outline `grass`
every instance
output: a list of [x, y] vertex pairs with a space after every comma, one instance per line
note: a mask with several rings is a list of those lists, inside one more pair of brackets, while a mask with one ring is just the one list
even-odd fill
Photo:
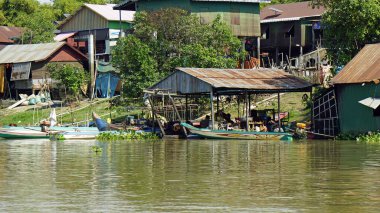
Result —
[[[86, 108], [76, 111], [74, 110], [88, 105], [90, 104], [87, 102], [81, 102], [81, 104], [75, 107], [60, 107], [60, 106], [56, 108], [57, 120], [59, 124], [70, 124], [82, 121], [88, 120], [92, 121], [91, 114], [92, 112], [96, 112], [97, 114], [102, 116], [103, 119], [111, 118], [112, 121], [119, 122], [123, 121], [128, 115], [132, 115], [141, 114], [141, 110], [133, 110], [122, 107], [111, 107], [108, 101], [98, 103]], [[45, 107], [41, 109], [30, 108], [23, 111], [18, 110], [13, 112], [10, 110], [0, 112], [1, 119], [0, 124], [1, 125], [17, 124], [19, 126], [27, 126], [38, 125], [40, 121], [45, 119], [49, 120], [51, 109], [50, 107]], [[58, 115], [64, 113], [65, 113], [69, 113], [62, 116]], [[84, 122], [78, 125], [86, 124]]]

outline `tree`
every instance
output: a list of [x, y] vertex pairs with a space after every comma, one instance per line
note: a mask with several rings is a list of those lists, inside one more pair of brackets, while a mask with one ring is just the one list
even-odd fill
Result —
[[[244, 52], [240, 50], [241, 46], [241, 41], [233, 35], [231, 30], [219, 17], [210, 24], [201, 24], [198, 17], [186, 11], [179, 9], [170, 8], [148, 13], [144, 12], [140, 12], [135, 15], [135, 29], [134, 34], [128, 37], [130, 43], [125, 43], [119, 42], [113, 54], [113, 62], [114, 66], [119, 66], [120, 70], [128, 75], [135, 75], [130, 77], [135, 81], [131, 82], [130, 88], [127, 86], [128, 91], [136, 89], [136, 85], [142, 80], [144, 86], [139, 86], [138, 91], [129, 94], [133, 97], [137, 97], [142, 93], [142, 89], [150, 86], [159, 79], [157, 77], [165, 76], [179, 66], [209, 68], [213, 67], [220, 68], [235, 68], [239, 60], [243, 58]], [[124, 62], [139, 65], [131, 74], [129, 67], [119, 65]], [[141, 71], [140, 66], [146, 63], [151, 64], [150, 71]], [[138, 79], [137, 76], [144, 76], [148, 79]], [[145, 54], [144, 58], [140, 54]], [[136, 44], [141, 47], [135, 47]], [[153, 74], [153, 77], [148, 76]], [[135, 57], [136, 55], [141, 57]]]
[[324, 33], [325, 45], [328, 49], [328, 53], [332, 60], [338, 65], [343, 65], [350, 61], [360, 50], [365, 44], [371, 43], [380, 42], [380, 30], [379, 26], [380, 20], [380, 0], [339, 0], [329, 1], [325, 0], [324, 2], [328, 7], [327, 11], [323, 16], [323, 23], [326, 28]]
[[125, 94], [129, 97], [141, 97], [143, 89], [144, 89], [150, 86], [152, 81], [153, 82], [158, 80], [160, 76], [157, 70], [157, 65], [155, 60], [151, 56], [151, 51], [148, 45], [145, 44], [135, 37], [131, 35], [124, 38], [120, 38], [116, 46], [113, 50], [112, 54], [113, 56], [112, 61], [114, 66], [123, 71], [122, 76], [124, 82]]
[[84, 84], [88, 83], [89, 79], [88, 73], [82, 68], [78, 67], [68, 64], [63, 64], [65, 65], [54, 63], [52, 63], [48, 65], [48, 70], [52, 78], [58, 81], [59, 81], [58, 86], [63, 87], [65, 90], [65, 94], [68, 94], [73, 96], [78, 101], [79, 101], [79, 97], [81, 89], [81, 88]]

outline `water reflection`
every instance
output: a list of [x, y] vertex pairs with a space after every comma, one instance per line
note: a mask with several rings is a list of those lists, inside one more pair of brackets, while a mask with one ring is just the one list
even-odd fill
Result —
[[[273, 212], [298, 212], [302, 211], [323, 212], [374, 212], [380, 208], [379, 168], [380, 164], [380, 146], [359, 144], [355, 142], [316, 141], [293, 143], [254, 141], [226, 141], [198, 140], [182, 141], [177, 140], [165, 141], [115, 142], [105, 143], [86, 141], [64, 142], [38, 141], [0, 141], [0, 212], [32, 210], [52, 212], [69, 211], [103, 212], [108, 211], [206, 211]], [[90, 149], [92, 145], [102, 146], [103, 152], [96, 154]]]

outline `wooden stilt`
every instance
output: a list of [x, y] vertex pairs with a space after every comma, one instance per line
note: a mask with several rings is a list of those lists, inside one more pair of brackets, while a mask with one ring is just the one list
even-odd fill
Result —
[[[154, 108], [153, 102], [150, 96], [148, 96], [148, 100], [150, 104], [152, 109], [152, 113], [153, 121], [153, 123], [155, 119], [156, 119], [159, 126], [160, 130], [164, 137], [166, 135], [162, 125], [160, 121], [159, 121]], [[154, 127], [154, 122], [153, 125]]]
[[185, 120], [188, 121], [189, 119], [188, 103], [188, 95], [186, 95], [185, 98]]
[[217, 94], [216, 98], [217, 96], [217, 102], [216, 115], [216, 119], [218, 122], [219, 117], [219, 113], [218, 115], [219, 109], [219, 95]]
[[210, 94], [210, 99], [211, 115], [211, 121], [212, 127], [211, 126], [212, 131], [214, 129], [215, 119], [214, 113], [213, 100], [213, 92], [211, 89]]
[[248, 93], [249, 92], [245, 91], [245, 107], [246, 115], [245, 113], [246, 121], [246, 130], [249, 131], [249, 127], [248, 114], [249, 107], [248, 106]]
[[279, 130], [281, 128], [281, 124], [280, 113], [280, 93], [278, 93], [278, 122]]
[[[177, 116], [177, 117], [181, 123], [183, 121], [176, 107], [175, 102], [171, 95], [169, 93], [169, 99], [171, 100], [174, 111]], [[182, 127], [183, 131], [185, 135], [186, 136], [187, 136], [187, 132], [185, 127]]]

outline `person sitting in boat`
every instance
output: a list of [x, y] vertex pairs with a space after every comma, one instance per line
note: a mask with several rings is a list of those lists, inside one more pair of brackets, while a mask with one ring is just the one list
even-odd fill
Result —
[[210, 116], [208, 115], [206, 115], [205, 119], [201, 120], [200, 124], [200, 128], [208, 128], [210, 123]]

